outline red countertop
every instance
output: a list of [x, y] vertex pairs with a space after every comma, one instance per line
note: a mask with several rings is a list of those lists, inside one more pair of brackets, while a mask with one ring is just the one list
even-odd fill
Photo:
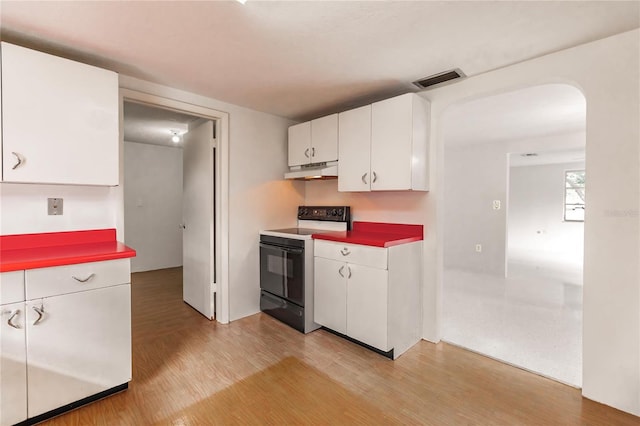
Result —
[[116, 240], [116, 229], [111, 229], [48, 233], [9, 235], [0, 236], [0, 272], [39, 268], [134, 257], [137, 253], [133, 249]]
[[423, 240], [423, 225], [399, 224], [371, 222], [363, 222], [353, 221], [353, 230], [314, 234], [311, 237], [315, 239], [355, 244], [382, 247], [388, 247]]

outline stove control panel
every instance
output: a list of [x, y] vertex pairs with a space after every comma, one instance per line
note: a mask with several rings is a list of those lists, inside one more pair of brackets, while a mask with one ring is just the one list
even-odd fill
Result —
[[350, 222], [350, 206], [298, 206], [298, 220], [314, 220], [338, 222]]

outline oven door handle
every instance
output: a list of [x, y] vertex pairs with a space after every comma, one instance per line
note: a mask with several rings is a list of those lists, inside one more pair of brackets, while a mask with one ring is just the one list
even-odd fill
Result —
[[289, 253], [300, 254], [304, 253], [304, 249], [302, 248], [290, 248], [274, 245], [262, 243], [260, 243], [260, 247], [262, 248], [276, 250], [285, 252]]

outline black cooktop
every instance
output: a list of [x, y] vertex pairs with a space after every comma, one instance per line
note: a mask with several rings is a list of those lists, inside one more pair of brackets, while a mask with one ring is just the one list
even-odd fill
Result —
[[285, 228], [287, 229], [282, 229], [270, 230], [268, 231], [288, 234], [305, 235], [311, 235], [315, 233], [331, 232], [331, 231], [319, 229], [299, 228]]

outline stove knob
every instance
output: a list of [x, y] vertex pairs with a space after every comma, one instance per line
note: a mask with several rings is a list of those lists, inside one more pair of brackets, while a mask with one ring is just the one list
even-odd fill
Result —
[[338, 209], [337, 211], [337, 215], [341, 217], [343, 216], [343, 209]]
[[337, 209], [332, 209], [331, 214], [333, 216], [337, 216], [338, 214], [338, 213]]

